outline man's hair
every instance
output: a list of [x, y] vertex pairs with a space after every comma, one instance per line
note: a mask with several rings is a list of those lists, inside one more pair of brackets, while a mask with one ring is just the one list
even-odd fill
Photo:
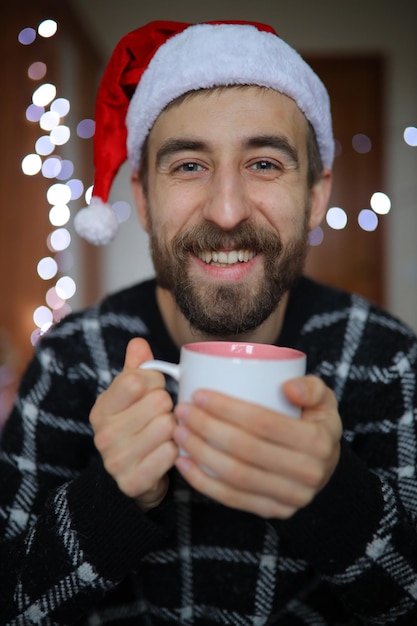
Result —
[[320, 179], [324, 168], [318, 145], [316, 134], [313, 127], [310, 122], [308, 122], [307, 145], [307, 158], [308, 162], [307, 181], [308, 188], [311, 189], [316, 182]]
[[[315, 131], [311, 123], [307, 120], [308, 125], [307, 142], [307, 157], [308, 161], [307, 180], [308, 187], [310, 190], [319, 179], [323, 171], [323, 164], [319, 149]], [[212, 89], [201, 89], [187, 92], [172, 101], [165, 107], [164, 112], [178, 105], [197, 94], [207, 92], [218, 91], [220, 92], [226, 89], [236, 89], [248, 87], [247, 85], [235, 85], [231, 86], [223, 86]], [[148, 158], [148, 134], [143, 146], [139, 170], [139, 179], [143, 187], [144, 193], [147, 194]], [[260, 87], [260, 89], [267, 90], [267, 87]]]

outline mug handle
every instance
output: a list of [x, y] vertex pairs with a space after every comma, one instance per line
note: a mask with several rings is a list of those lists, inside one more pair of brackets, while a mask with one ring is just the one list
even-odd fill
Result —
[[154, 370], [159, 371], [170, 376], [178, 382], [180, 375], [180, 370], [179, 365], [160, 360], [149, 360], [151, 361], [146, 361], [139, 366], [139, 369]]
[[[172, 363], [160, 360], [149, 360], [151, 361], [146, 361], [139, 366], [139, 369], [154, 370], [159, 371], [170, 376], [179, 383], [180, 369], [179, 365]], [[187, 453], [181, 448], [179, 448], [179, 452], [180, 456], [187, 456]], [[205, 469], [206, 473], [213, 477], [217, 476], [212, 472], [206, 468]]]

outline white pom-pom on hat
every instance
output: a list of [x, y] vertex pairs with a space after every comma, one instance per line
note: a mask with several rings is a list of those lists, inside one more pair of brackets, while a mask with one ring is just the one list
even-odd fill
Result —
[[90, 205], [78, 211], [74, 219], [74, 227], [77, 233], [89, 242], [95, 245], [106, 245], [112, 241], [117, 233], [119, 224], [117, 216], [114, 210], [109, 203], [105, 203], [100, 198], [92, 197]]

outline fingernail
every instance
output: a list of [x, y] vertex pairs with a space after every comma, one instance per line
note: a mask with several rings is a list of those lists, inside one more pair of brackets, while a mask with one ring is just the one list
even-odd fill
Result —
[[190, 406], [186, 404], [178, 404], [175, 408], [175, 414], [179, 421], [186, 421], [190, 411]]
[[190, 470], [192, 463], [188, 457], [182, 456], [178, 458], [176, 462], [176, 466], [179, 471], [184, 474], [188, 472]]
[[201, 407], [203, 407], [207, 405], [208, 401], [208, 397], [206, 393], [206, 392], [199, 390], [193, 394], [193, 400], [195, 404]]
[[293, 392], [294, 394], [294, 391], [297, 396], [298, 401], [303, 402], [306, 398], [306, 387], [304, 381], [301, 379], [293, 379], [289, 381], [288, 381], [291, 386]]
[[174, 436], [175, 440], [177, 443], [181, 443], [185, 441], [189, 435], [189, 433], [188, 429], [181, 425], [175, 429]]

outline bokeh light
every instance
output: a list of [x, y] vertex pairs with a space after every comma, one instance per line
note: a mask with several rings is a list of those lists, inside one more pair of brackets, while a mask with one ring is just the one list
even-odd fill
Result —
[[59, 124], [60, 120], [59, 115], [52, 111], [48, 111], [43, 114], [40, 119], [39, 122], [40, 127], [42, 130], [49, 131], [53, 130]]
[[75, 294], [76, 290], [76, 286], [74, 281], [71, 277], [67, 276], [63, 276], [57, 281], [56, 288], [57, 293], [62, 299], [66, 300], [71, 298]]
[[56, 205], [61, 204], [66, 205], [71, 199], [71, 191], [69, 187], [65, 184], [61, 183], [55, 183], [48, 188], [47, 194], [47, 198], [48, 202], [52, 205]]
[[77, 179], [71, 179], [65, 184], [70, 188], [71, 194], [71, 199], [74, 200], [80, 198], [83, 193], [84, 189], [84, 186], [81, 180]]
[[85, 193], [85, 199], [88, 206], [91, 202], [93, 190], [93, 185], [89, 186], [91, 187], [88, 187]]
[[35, 145], [35, 149], [38, 154], [44, 156], [51, 154], [55, 149], [55, 144], [51, 142], [50, 136], [42, 136], [36, 141]]
[[334, 143], [335, 153], [335, 158], [341, 155], [343, 151], [342, 143], [338, 140], [335, 139]]
[[41, 330], [38, 328], [36, 328], [32, 333], [30, 339], [32, 345], [35, 347], [39, 340], [42, 335]]
[[36, 61], [38, 62], [34, 62], [29, 66], [28, 71], [28, 76], [33, 80], [39, 80], [43, 78], [46, 74], [47, 70], [47, 66], [44, 62]]
[[324, 233], [321, 227], [319, 226], [309, 233], [308, 240], [310, 245], [313, 246], [317, 246], [321, 244], [323, 242], [324, 238]]
[[118, 201], [113, 204], [112, 207], [116, 214], [119, 223], [123, 223], [129, 219], [131, 215], [131, 208], [129, 203], [125, 201]]
[[42, 175], [46, 178], [56, 178], [59, 174], [61, 170], [61, 162], [60, 158], [56, 157], [49, 157], [43, 162], [42, 169]]
[[94, 135], [95, 129], [95, 124], [94, 120], [90, 119], [83, 119], [77, 126], [77, 130], [76, 128], [77, 135], [81, 138], [90, 138]]
[[391, 201], [388, 195], [382, 192], [375, 192], [372, 196], [370, 201], [370, 205], [374, 212], [383, 215], [388, 214], [391, 208]]
[[25, 156], [21, 164], [22, 170], [25, 175], [29, 175], [31, 176], [37, 174], [41, 171], [42, 165], [42, 161], [38, 154], [30, 154]]
[[364, 209], [359, 212], [358, 218], [358, 222], [360, 227], [364, 230], [368, 232], [375, 231], [378, 226], [378, 218], [375, 212], [369, 209]]
[[70, 130], [68, 126], [60, 125], [54, 128], [51, 132], [50, 136], [52, 142], [56, 145], [63, 145], [69, 141], [70, 137]]
[[58, 181], [59, 180], [68, 180], [73, 175], [74, 171], [74, 165], [72, 161], [65, 159], [64, 158], [61, 162], [61, 168], [60, 172], [57, 176]]
[[49, 216], [49, 220], [52, 225], [56, 227], [65, 226], [63, 225], [67, 224], [70, 218], [70, 211], [67, 205], [55, 205], [50, 209]]
[[24, 45], [30, 45], [36, 38], [36, 32], [33, 28], [29, 27], [21, 30], [18, 35], [18, 42]]
[[43, 107], [47, 105], [55, 98], [56, 94], [56, 86], [50, 83], [45, 83], [41, 85], [33, 92], [32, 99], [33, 104]]
[[58, 26], [56, 21], [51, 19], [46, 19], [41, 22], [38, 27], [38, 33], [41, 37], [46, 38], [52, 37], [57, 31]]
[[412, 147], [416, 147], [417, 145], [417, 127], [411, 126], [409, 126], [404, 130], [403, 137], [406, 144]]
[[35, 122], [39, 122], [39, 121], [45, 110], [44, 107], [41, 107], [34, 104], [32, 104], [27, 107], [26, 112], [26, 118], [28, 121]]
[[45, 257], [39, 261], [37, 267], [37, 272], [40, 278], [44, 280], [48, 280], [56, 276], [58, 270], [58, 266], [55, 260], [51, 257]]
[[43, 305], [36, 308], [33, 314], [33, 320], [36, 325], [37, 326], [42, 329], [46, 325], [50, 325], [53, 321], [53, 315], [51, 310]]
[[370, 138], [364, 134], [360, 133], [354, 135], [352, 139], [352, 145], [355, 151], [361, 154], [364, 154], [370, 152], [372, 148], [372, 144]]
[[65, 300], [59, 297], [54, 286], [47, 291], [45, 298], [46, 302], [51, 309], [56, 309], [60, 308], [65, 304]]
[[331, 207], [327, 212], [326, 217], [326, 221], [329, 226], [333, 229], [337, 230], [341, 230], [345, 228], [347, 224], [348, 218], [347, 214], [342, 208], [338, 207]]
[[66, 228], [59, 228], [54, 231], [49, 235], [48, 240], [48, 245], [51, 250], [57, 251], [61, 251], [67, 249], [71, 242], [71, 236], [69, 232]]
[[68, 99], [64, 98], [60, 97], [62, 98], [58, 98], [52, 102], [50, 106], [50, 110], [62, 117], [66, 116], [69, 113], [70, 109], [70, 103]]

